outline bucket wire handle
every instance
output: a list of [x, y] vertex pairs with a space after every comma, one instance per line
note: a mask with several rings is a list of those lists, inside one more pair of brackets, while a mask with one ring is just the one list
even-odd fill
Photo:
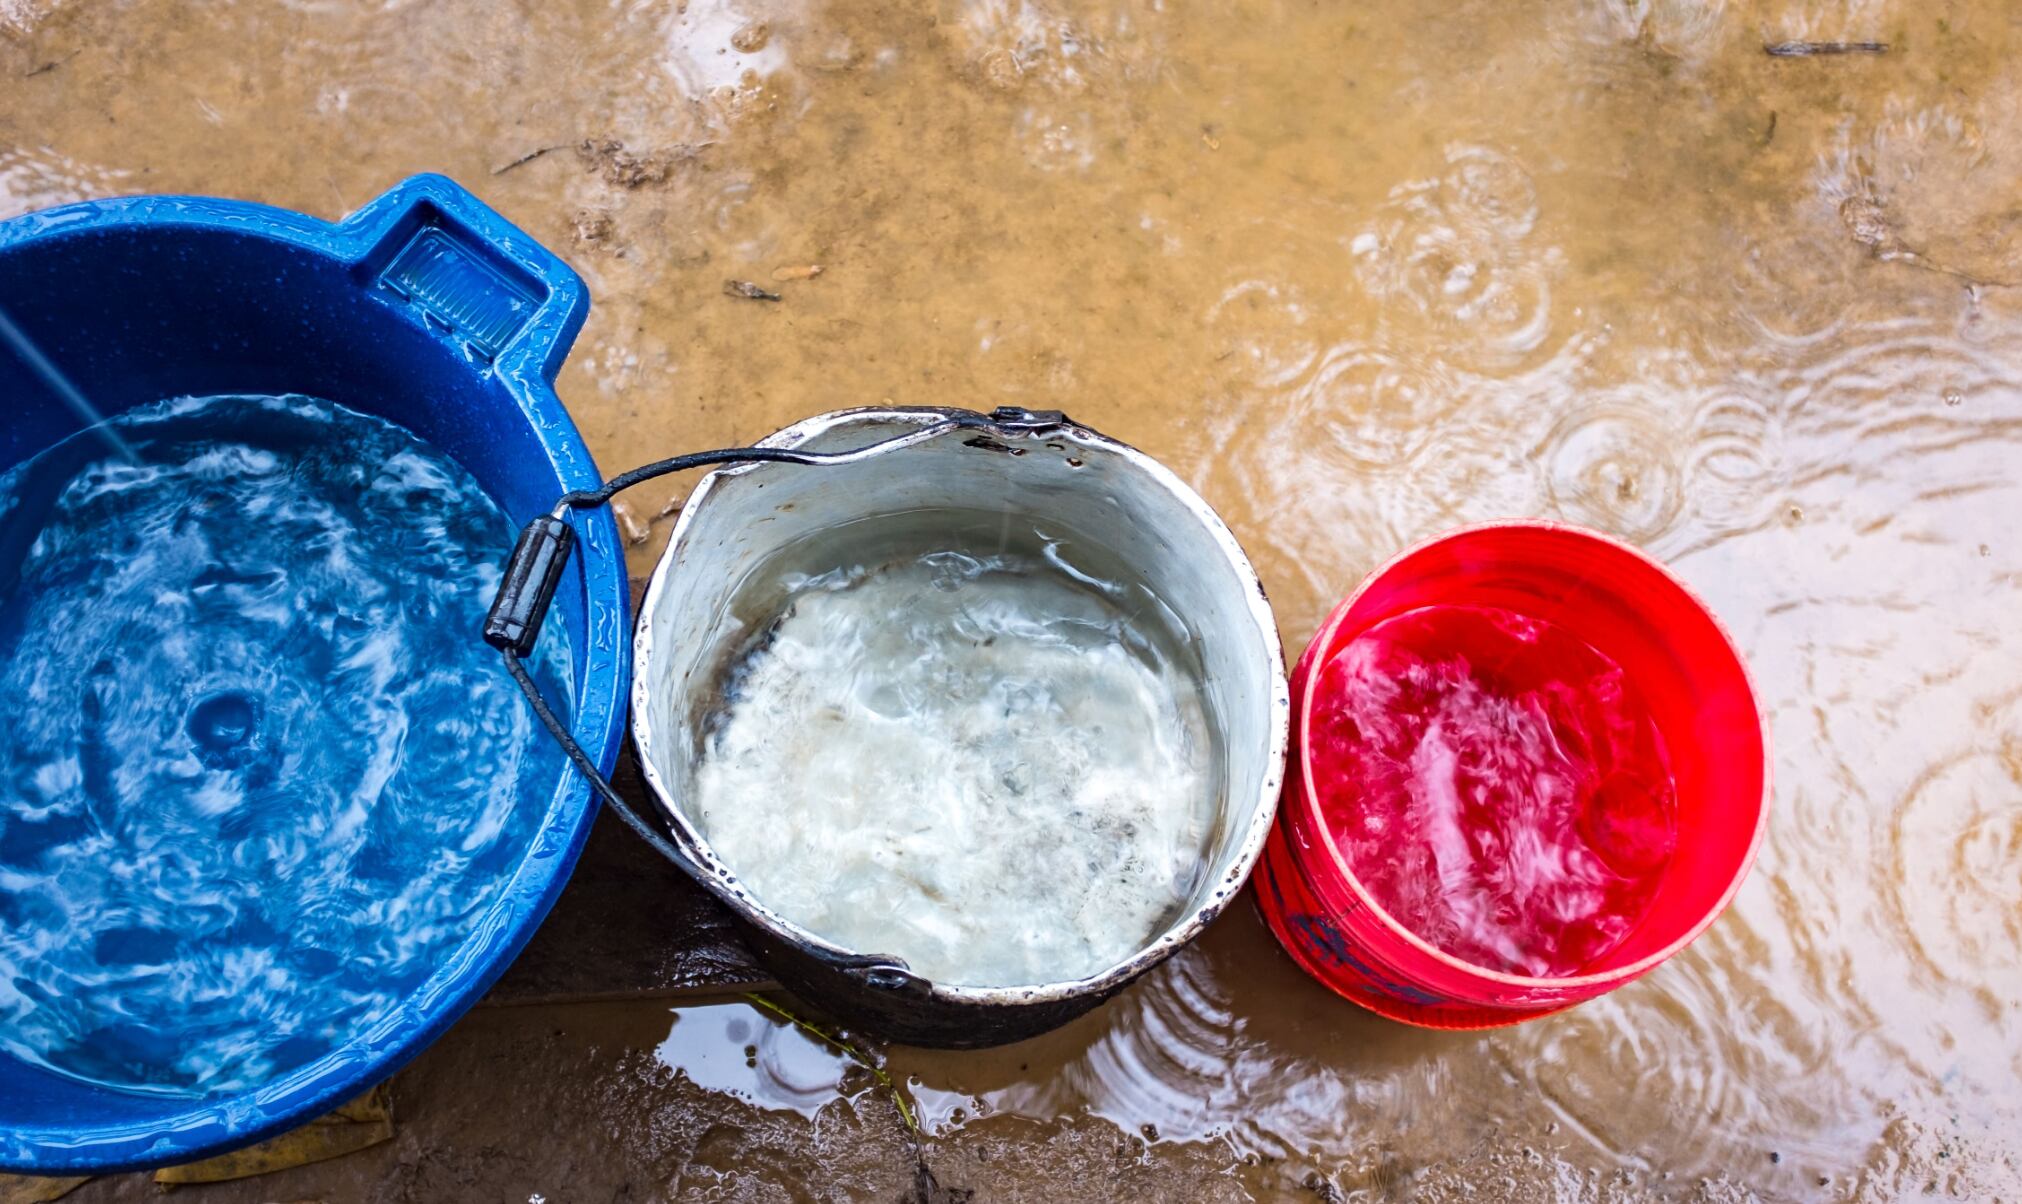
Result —
[[[602, 801], [645, 842], [717, 897], [729, 901], [728, 887], [700, 867], [618, 793], [548, 703], [523, 660], [531, 655], [576, 543], [575, 531], [565, 517], [570, 511], [605, 506], [618, 492], [659, 477], [704, 466], [764, 462], [820, 467], [852, 464], [965, 429], [1029, 432], [1049, 430], [1068, 421], [1061, 412], [1002, 407], [992, 414], [956, 413], [907, 432], [852, 449], [828, 452], [757, 446], [688, 453], [657, 461], [615, 476], [597, 488], [564, 493], [549, 513], [533, 519], [520, 533], [483, 627], [483, 639], [500, 652], [508, 671], [540, 721]], [[924, 989], [925, 984], [897, 957], [822, 955], [833, 966], [856, 973], [867, 986], [889, 990]]]

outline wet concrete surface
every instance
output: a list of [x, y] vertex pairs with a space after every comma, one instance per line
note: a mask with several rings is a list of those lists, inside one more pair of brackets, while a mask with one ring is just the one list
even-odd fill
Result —
[[[1684, 955], [1626, 990], [1557, 1018], [1490, 1035], [1421, 1033], [1368, 1018], [1300, 977], [1245, 905], [1120, 999], [1057, 1034], [986, 1055], [880, 1050], [925, 1126], [917, 1151], [877, 1081], [759, 1010], [674, 1012], [666, 1001], [479, 1009], [395, 1080], [397, 1141], [334, 1163], [191, 1193], [200, 1200], [787, 1200], [900, 1198], [1314, 1200], [1873, 1200], [2022, 1198], [2022, 566], [2021, 217], [2022, 13], [2003, 0], [1416, 0], [1376, 5], [1030, 0], [488, 4], [473, 0], [229, 4], [0, 0], [0, 214], [135, 190], [227, 193], [337, 217], [411, 171], [447, 171], [576, 264], [598, 301], [559, 387], [607, 470], [666, 452], [747, 441], [821, 409], [875, 403], [1057, 406], [1164, 459], [1221, 509], [1256, 560], [1294, 649], [1368, 568], [1444, 525], [1514, 513], [1561, 517], [1613, 531], [1668, 560], [1715, 604], [1750, 657], [1776, 737], [1776, 808], [1758, 867], [1727, 916]], [[625, 500], [635, 575], [650, 568], [685, 480]], [[1884, 52], [1770, 55], [1783, 42], [1883, 42]], [[76, 1200], [141, 1199], [153, 1189], [127, 1178], [89, 1184]], [[781, 294], [777, 304], [725, 294], [733, 279]]]

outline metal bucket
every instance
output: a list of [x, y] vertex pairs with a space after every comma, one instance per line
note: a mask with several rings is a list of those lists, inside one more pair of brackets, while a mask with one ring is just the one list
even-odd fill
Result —
[[[741, 921], [756, 952], [784, 984], [845, 1022], [912, 1044], [973, 1048], [1019, 1039], [1062, 1024], [1112, 995], [1195, 937], [1243, 887], [1269, 833], [1284, 770], [1290, 700], [1274, 619], [1255, 574], [1231, 533], [1204, 501], [1169, 471], [1142, 453], [1054, 414], [1001, 409], [992, 417], [944, 408], [831, 412], [773, 434], [758, 446], [834, 453], [960, 419], [959, 428], [853, 463], [818, 468], [776, 463], [746, 463], [714, 472], [692, 492], [650, 583], [634, 647], [633, 730], [644, 774], [691, 872], [723, 900]], [[1015, 987], [958, 986], [928, 981], [882, 951], [841, 949], [771, 910], [722, 862], [686, 809], [708, 719], [722, 707], [724, 677], [753, 632], [731, 604], [739, 583], [780, 550], [847, 523], [940, 509], [1012, 513], [1069, 527], [1125, 564], [1175, 609], [1201, 662], [1210, 719], [1222, 749], [1219, 799], [1205, 875], [1175, 919], [1131, 956], [1087, 978]]]

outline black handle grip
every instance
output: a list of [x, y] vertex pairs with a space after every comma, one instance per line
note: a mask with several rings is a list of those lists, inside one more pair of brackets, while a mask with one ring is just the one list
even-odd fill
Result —
[[552, 514], [533, 519], [521, 532], [505, 571], [504, 577], [484, 624], [483, 637], [488, 644], [521, 657], [530, 656], [569, 559], [575, 536], [571, 525]]

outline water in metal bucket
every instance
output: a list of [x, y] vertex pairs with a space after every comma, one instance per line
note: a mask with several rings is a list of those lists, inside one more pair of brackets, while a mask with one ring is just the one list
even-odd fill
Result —
[[898, 954], [926, 978], [969, 986], [1012, 986], [1088, 976], [1130, 956], [1177, 915], [1204, 872], [1221, 756], [1202, 687], [1200, 658], [1182, 621], [1147, 583], [1098, 543], [1063, 526], [1000, 512], [931, 510], [854, 522], [786, 547], [750, 572], [731, 602], [752, 636], [726, 670], [724, 702], [703, 735], [692, 806], [714, 848], [773, 909], [842, 946]]

